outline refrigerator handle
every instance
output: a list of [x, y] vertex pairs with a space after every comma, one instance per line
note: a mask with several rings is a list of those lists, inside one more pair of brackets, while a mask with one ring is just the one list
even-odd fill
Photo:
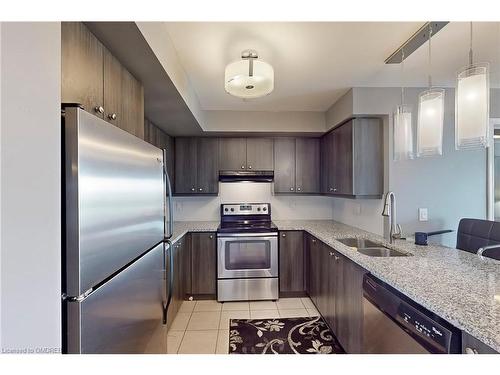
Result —
[[[170, 239], [173, 234], [173, 201], [171, 184], [169, 176], [166, 165], [167, 158], [167, 154], [166, 149], [162, 149], [163, 155], [163, 170], [165, 178], [167, 193], [166, 191], [167, 203], [164, 209], [164, 216], [166, 221], [167, 214], [166, 211], [168, 205], [168, 233], [169, 234], [165, 233], [165, 238]], [[166, 224], [165, 226], [165, 231], [167, 231]]]

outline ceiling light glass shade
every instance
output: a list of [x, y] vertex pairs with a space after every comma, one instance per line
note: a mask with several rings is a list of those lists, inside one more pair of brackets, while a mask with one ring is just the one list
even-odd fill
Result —
[[393, 128], [393, 155], [395, 161], [413, 159], [414, 155], [412, 118], [411, 107], [402, 105], [399, 105], [394, 113]]
[[[272, 66], [265, 62], [254, 59], [242, 59], [242, 60], [234, 62], [228, 65], [225, 70], [225, 91], [232, 95], [240, 98], [249, 99], [261, 97], [270, 94], [274, 88], [274, 71]], [[254, 64], [251, 70], [250, 64]]]
[[429, 89], [419, 94], [418, 120], [417, 125], [417, 156], [422, 157], [427, 156], [442, 155], [443, 124], [444, 122], [444, 107], [445, 89]]
[[488, 64], [476, 64], [471, 65], [460, 71], [457, 75], [455, 123], [455, 142], [457, 150], [464, 149], [474, 149], [483, 148], [488, 146], [489, 134], [489, 68]]

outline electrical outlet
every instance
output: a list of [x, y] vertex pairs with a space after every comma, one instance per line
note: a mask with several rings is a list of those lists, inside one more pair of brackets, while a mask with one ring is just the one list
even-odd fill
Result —
[[420, 208], [418, 209], [419, 217], [419, 221], [428, 221], [428, 209], [426, 208]]

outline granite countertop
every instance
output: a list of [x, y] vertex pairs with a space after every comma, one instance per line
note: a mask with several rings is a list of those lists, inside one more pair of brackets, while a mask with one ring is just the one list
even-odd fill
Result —
[[[442, 246], [433, 245], [425, 246], [418, 246], [411, 242], [403, 240], [398, 240], [390, 246], [381, 236], [331, 220], [273, 220], [280, 230], [303, 230], [314, 236], [364, 268], [372, 274], [431, 311], [500, 352], [500, 261], [489, 259], [481, 260], [474, 254]], [[384, 243], [386, 246], [414, 255], [407, 257], [376, 258], [364, 255], [336, 240], [344, 237], [361, 237]], [[175, 222], [174, 242], [188, 231], [216, 231], [219, 223], [215, 221], [208, 222]]]

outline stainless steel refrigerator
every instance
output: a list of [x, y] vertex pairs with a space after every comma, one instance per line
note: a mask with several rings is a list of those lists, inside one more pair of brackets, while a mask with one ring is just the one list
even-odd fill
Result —
[[169, 272], [170, 247], [168, 240], [172, 233], [171, 192], [164, 151], [88, 113], [76, 106], [64, 107], [63, 124], [63, 219], [63, 311], [63, 350], [68, 353], [166, 353], [166, 314], [169, 301], [169, 288], [172, 276]]

